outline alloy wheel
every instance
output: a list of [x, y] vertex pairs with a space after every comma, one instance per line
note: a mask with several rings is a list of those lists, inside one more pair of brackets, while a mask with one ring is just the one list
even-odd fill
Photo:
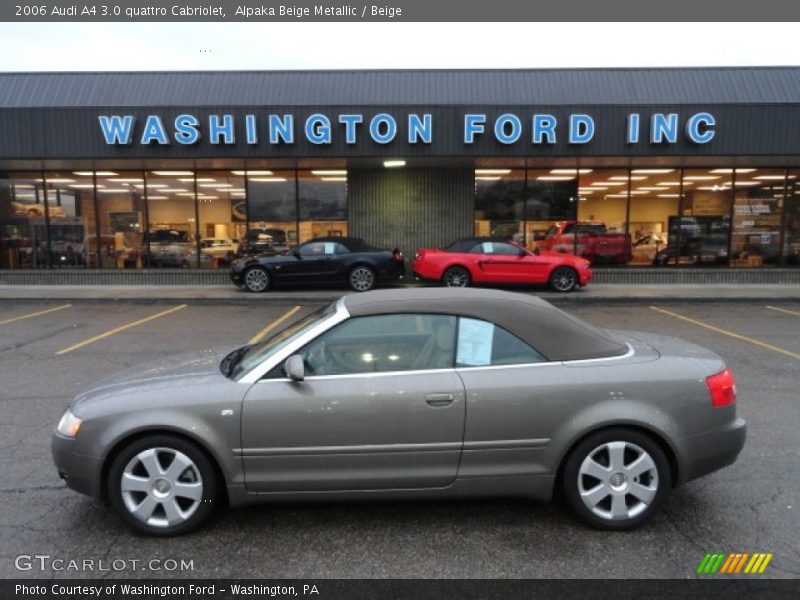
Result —
[[575, 288], [577, 280], [575, 272], [569, 268], [560, 268], [555, 271], [551, 279], [551, 284], [556, 291], [563, 292], [568, 292]]
[[252, 268], [245, 275], [245, 285], [247, 289], [253, 292], [261, 292], [267, 289], [269, 282], [269, 276], [266, 271], [260, 268]]
[[466, 287], [469, 280], [469, 276], [466, 270], [459, 268], [450, 268], [445, 275], [445, 285], [449, 287]]
[[127, 464], [121, 476], [120, 489], [123, 502], [126, 508], [135, 519], [149, 526], [162, 528], [173, 527], [189, 520], [201, 504], [203, 496], [203, 483], [198, 466], [185, 454], [172, 448], [158, 447], [144, 450], [135, 455]]
[[600, 445], [590, 452], [582, 462], [578, 471], [578, 491], [583, 504], [595, 515], [610, 522], [635, 518], [650, 507], [655, 500], [659, 487], [658, 469], [654, 460], [643, 448], [630, 442], [622, 441], [612, 441]]
[[360, 292], [367, 291], [374, 287], [375, 281], [375, 276], [371, 269], [367, 267], [357, 267], [351, 271], [349, 278], [350, 284], [353, 289]]

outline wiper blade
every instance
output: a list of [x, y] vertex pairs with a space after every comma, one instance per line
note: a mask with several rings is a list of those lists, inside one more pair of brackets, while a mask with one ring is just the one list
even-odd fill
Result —
[[227, 377], [229, 377], [245, 352], [252, 347], [248, 344], [234, 350], [224, 357], [220, 364], [220, 371]]

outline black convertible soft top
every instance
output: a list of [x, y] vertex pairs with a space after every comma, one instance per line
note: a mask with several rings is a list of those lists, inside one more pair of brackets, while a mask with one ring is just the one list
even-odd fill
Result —
[[629, 351], [627, 345], [615, 340], [606, 332], [564, 312], [542, 299], [522, 294], [488, 289], [466, 288], [424, 288], [414, 289], [381, 290], [349, 295], [344, 298], [345, 307], [352, 316], [400, 313], [435, 313], [459, 315], [481, 319], [492, 322], [511, 332], [526, 342], [550, 360], [558, 361], [603, 358], [623, 355]]

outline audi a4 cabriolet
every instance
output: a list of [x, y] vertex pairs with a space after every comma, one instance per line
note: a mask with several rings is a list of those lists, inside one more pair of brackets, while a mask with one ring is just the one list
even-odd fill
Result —
[[52, 449], [57, 470], [69, 487], [110, 504], [132, 527], [155, 536], [187, 533], [208, 518], [216, 506], [279, 500], [453, 498], [483, 496], [520, 496], [543, 501], [558, 496], [584, 522], [605, 530], [637, 527], [659, 510], [673, 487], [733, 463], [745, 442], [745, 422], [737, 416], [734, 377], [721, 358], [711, 351], [679, 339], [647, 333], [598, 329], [535, 297], [496, 290], [425, 288], [376, 291], [345, 296], [257, 344], [165, 359], [106, 378], [72, 400], [53, 434]]

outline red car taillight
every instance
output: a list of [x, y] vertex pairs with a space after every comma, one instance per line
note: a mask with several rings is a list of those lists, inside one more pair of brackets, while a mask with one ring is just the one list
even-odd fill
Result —
[[415, 256], [414, 260], [417, 261], [421, 260], [423, 256], [423, 252], [420, 251], [415, 254]]
[[736, 403], [736, 391], [734, 374], [728, 367], [721, 372], [710, 376], [706, 378], [706, 382], [711, 398], [713, 407], [721, 407], [730, 405]]

